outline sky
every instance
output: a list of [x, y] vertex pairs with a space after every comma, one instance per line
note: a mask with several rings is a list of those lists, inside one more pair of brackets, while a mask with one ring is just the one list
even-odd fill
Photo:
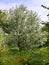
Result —
[[48, 6], [49, 6], [49, 0], [0, 0], [0, 9], [4, 10], [4, 9], [8, 10], [13, 7], [15, 7], [15, 5], [19, 5], [23, 4], [24, 5], [29, 9], [37, 12], [39, 17], [42, 19], [40, 20], [47, 21], [48, 20], [47, 16], [45, 15], [47, 15], [49, 11], [41, 7], [42, 4]]

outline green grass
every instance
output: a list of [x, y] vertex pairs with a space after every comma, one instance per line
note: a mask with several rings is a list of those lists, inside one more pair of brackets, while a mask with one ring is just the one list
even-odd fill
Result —
[[49, 47], [41, 47], [43, 48], [38, 48], [37, 50], [37, 48], [33, 50], [27, 50], [25, 51], [23, 50], [20, 52], [16, 50], [10, 51], [12, 50], [8, 51], [3, 51], [1, 52], [0, 50], [0, 65], [30, 65], [28, 64], [33, 65], [43, 65], [47, 64], [48, 65], [49, 61]]

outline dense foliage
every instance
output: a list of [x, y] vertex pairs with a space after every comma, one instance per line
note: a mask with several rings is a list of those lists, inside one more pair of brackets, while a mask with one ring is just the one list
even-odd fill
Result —
[[[49, 47], [44, 47], [42, 48], [38, 48], [37, 50], [37, 48], [33, 50], [28, 50], [26, 51], [22, 50], [21, 52], [17, 51], [11, 52], [13, 51], [4, 51], [2, 50], [1, 54], [0, 52], [0, 65], [47, 65], [48, 64], [49, 65]], [[15, 53], [14, 54], [14, 52], [15, 52]]]
[[[27, 9], [25, 6], [21, 5], [19, 7], [13, 8], [8, 11], [4, 10], [5, 11], [0, 10], [0, 65], [49, 65], [49, 45], [48, 47], [49, 41], [49, 22], [45, 23], [43, 27], [41, 24], [41, 22], [40, 18], [39, 18], [37, 13], [33, 11]], [[44, 47], [45, 46], [47, 47]]]
[[[25, 6], [21, 5], [20, 6], [15, 8], [16, 9], [11, 9], [7, 12], [8, 11], [1, 11], [0, 13], [2, 14], [0, 16], [2, 16], [1, 18], [0, 25], [4, 32], [6, 37], [6, 42], [5, 43], [10, 47], [17, 47], [20, 49], [18, 50], [27, 49], [33, 49], [35, 47], [43, 46], [45, 44], [46, 38], [45, 32], [41, 32], [41, 28], [40, 23], [41, 21], [36, 12], [31, 11], [26, 8]], [[3, 15], [4, 15], [5, 16], [3, 16]]]

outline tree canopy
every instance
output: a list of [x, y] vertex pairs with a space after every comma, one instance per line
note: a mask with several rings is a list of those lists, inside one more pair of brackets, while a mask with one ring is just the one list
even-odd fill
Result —
[[[4, 32], [6, 37], [6, 44], [12, 47], [17, 47], [21, 50], [24, 49], [28, 49], [40, 46], [41, 44], [41, 46], [46, 43], [44, 43], [46, 40], [45, 33], [41, 33], [41, 29], [39, 24], [40, 22], [40, 18], [39, 18], [37, 13], [27, 9], [25, 6], [21, 5], [20, 6], [15, 8], [16, 9], [10, 9], [8, 12], [4, 11], [6, 12], [2, 11], [1, 10], [1, 15], [0, 16], [3, 15], [1, 16], [5, 15], [4, 16], [2, 20], [2, 16], [0, 20], [2, 21], [0, 21], [1, 25], [0, 25]], [[4, 14], [2, 14], [2, 13], [3, 13]]]

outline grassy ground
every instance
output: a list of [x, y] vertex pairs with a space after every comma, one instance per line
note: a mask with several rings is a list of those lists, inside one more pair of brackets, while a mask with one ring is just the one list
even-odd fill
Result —
[[14, 50], [16, 51], [13, 51], [9, 50], [11, 51], [6, 51], [4, 50], [0, 51], [0, 65], [49, 65], [49, 47], [41, 47], [43, 48], [38, 48], [37, 50], [37, 48], [33, 50], [29, 50], [25, 51], [22, 50], [21, 52]]

